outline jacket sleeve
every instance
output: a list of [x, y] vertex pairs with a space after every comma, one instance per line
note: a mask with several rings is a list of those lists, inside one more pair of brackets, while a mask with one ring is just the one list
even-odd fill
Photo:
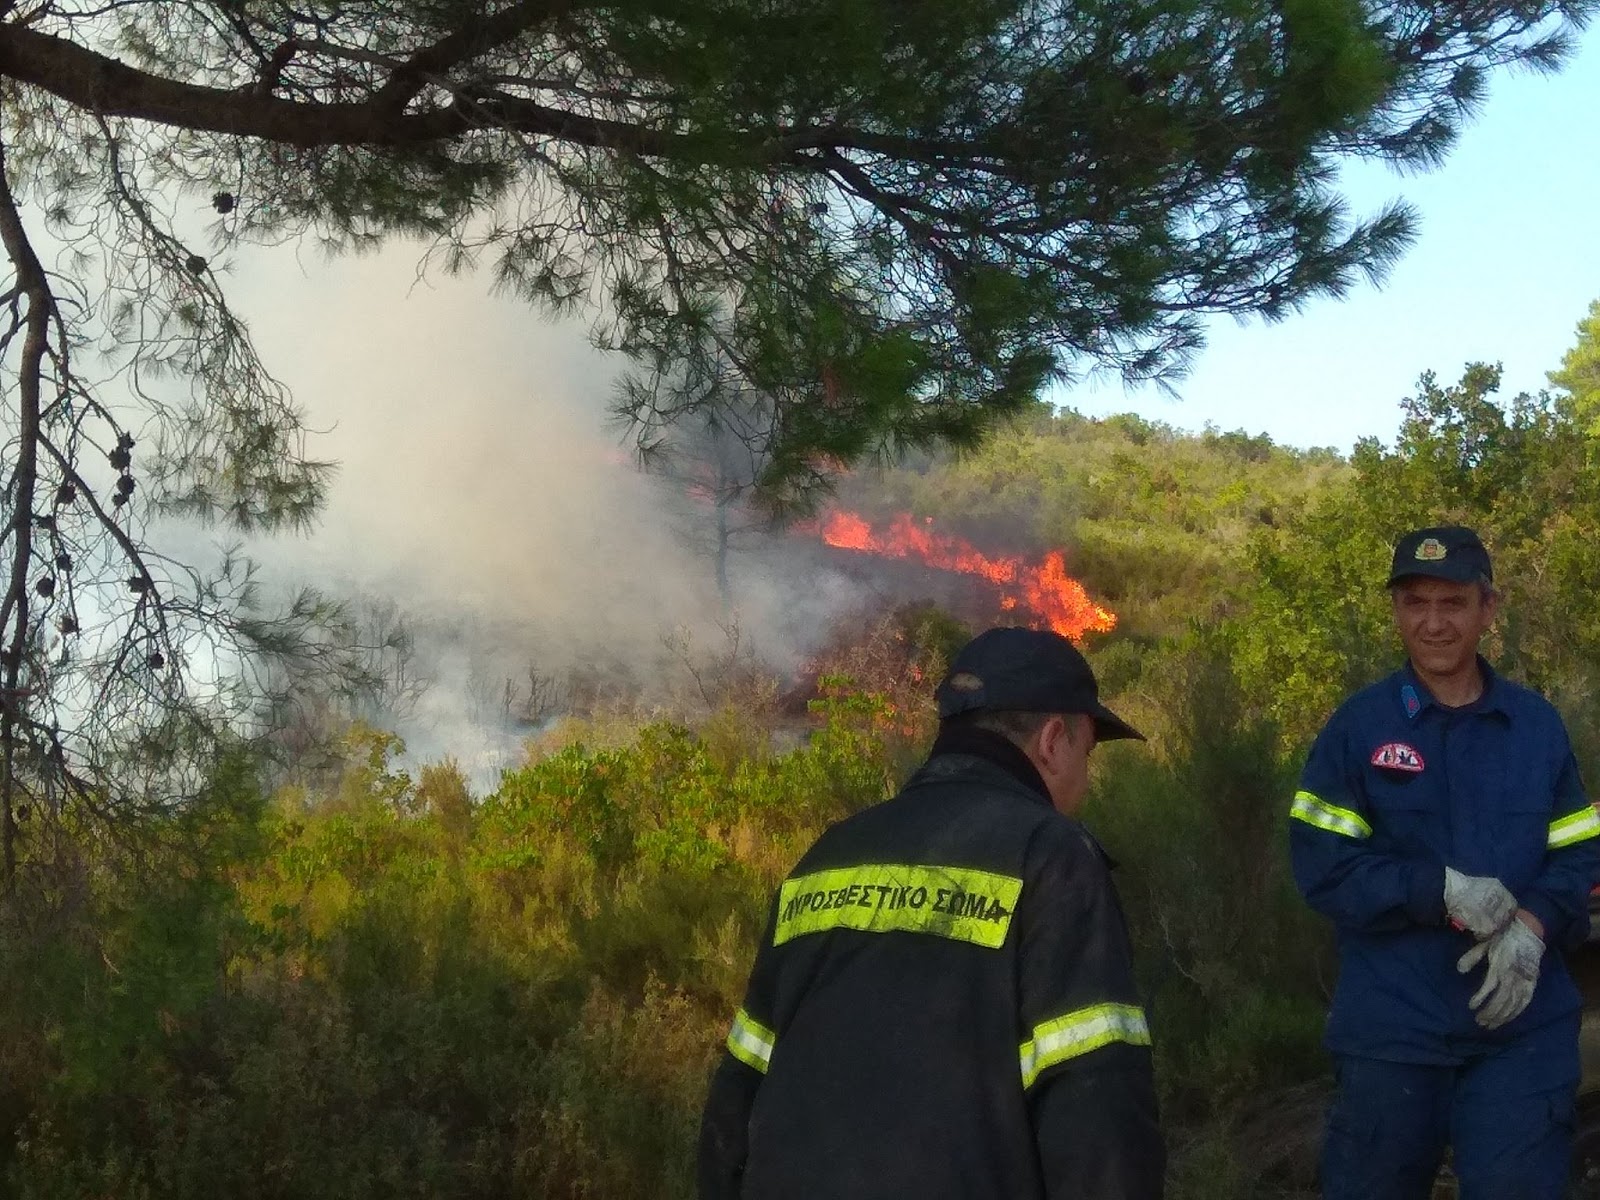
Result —
[[1588, 935], [1588, 903], [1590, 892], [1600, 877], [1600, 815], [1587, 799], [1576, 762], [1563, 729], [1561, 735], [1562, 763], [1555, 792], [1554, 817], [1550, 825], [1544, 870], [1519, 897], [1519, 903], [1544, 924], [1546, 945], [1559, 950], [1572, 948], [1583, 941]]
[[699, 1200], [739, 1200], [746, 1161], [750, 1115], [776, 1045], [772, 1014], [775, 977], [772, 942], [777, 907], [775, 901], [747, 987], [744, 1003], [733, 1018], [723, 1053], [712, 1078], [702, 1118], [698, 1150], [697, 1185]]
[[1344, 932], [1388, 932], [1416, 924], [1437, 925], [1444, 921], [1444, 865], [1439, 863], [1408, 859], [1374, 850], [1372, 817], [1341, 714], [1335, 714], [1314, 743], [1290, 810], [1289, 833], [1291, 860], [1295, 882], [1308, 904]]
[[746, 1158], [749, 1118], [761, 1077], [760, 1073], [736, 1059], [731, 1053], [724, 1053], [712, 1079], [702, 1119], [699, 1142], [697, 1175], [699, 1200], [739, 1200]]
[[1050, 1200], [1160, 1200], [1163, 1188], [1165, 1149], [1159, 1126], [1148, 1025], [1134, 985], [1128, 934], [1103, 853], [1075, 823], [1052, 823], [1036, 840], [1020, 903], [1020, 1069], [1033, 1120], [1046, 1197]]

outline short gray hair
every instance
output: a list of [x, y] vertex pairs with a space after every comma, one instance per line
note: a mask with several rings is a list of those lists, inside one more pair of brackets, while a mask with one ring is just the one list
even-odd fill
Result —
[[1031, 711], [978, 709], [959, 714], [942, 722], [943, 728], [981, 729], [1000, 734], [1021, 748], [1026, 748], [1048, 721], [1055, 716], [1069, 717], [1073, 714]]

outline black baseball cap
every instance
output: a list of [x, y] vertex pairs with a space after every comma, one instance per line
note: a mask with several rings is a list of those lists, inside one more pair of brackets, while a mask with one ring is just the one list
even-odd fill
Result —
[[1099, 702], [1097, 681], [1088, 663], [1070, 640], [1052, 631], [1014, 628], [992, 628], [978, 635], [957, 653], [935, 694], [941, 720], [977, 710], [1065, 713], [1086, 713], [1093, 718], [1098, 741], [1144, 737]]
[[1493, 571], [1489, 554], [1475, 531], [1464, 526], [1436, 526], [1405, 533], [1397, 542], [1387, 586], [1392, 588], [1402, 579], [1419, 576], [1433, 577], [1460, 583], [1493, 583]]

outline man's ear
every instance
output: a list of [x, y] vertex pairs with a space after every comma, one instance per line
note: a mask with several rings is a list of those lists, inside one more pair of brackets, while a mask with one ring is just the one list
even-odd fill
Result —
[[1053, 762], [1060, 752], [1062, 742], [1071, 745], [1075, 737], [1070, 718], [1060, 714], [1052, 714], [1041, 724], [1037, 737], [1037, 752], [1044, 762]]

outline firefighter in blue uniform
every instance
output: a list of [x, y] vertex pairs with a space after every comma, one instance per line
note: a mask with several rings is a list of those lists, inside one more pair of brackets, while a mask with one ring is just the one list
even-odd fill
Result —
[[1140, 736], [1099, 702], [1093, 673], [1069, 640], [1041, 630], [995, 629], [980, 635], [958, 654], [937, 693], [942, 726], [929, 759], [896, 796], [830, 827], [780, 888], [706, 1105], [700, 1145], [699, 1194], [705, 1200], [1160, 1200], [1165, 1153], [1157, 1120], [1148, 1025], [1133, 982], [1126, 927], [1102, 851], [1073, 816], [1086, 793], [1089, 753], [1097, 741]]
[[1331, 1200], [1426, 1200], [1448, 1145], [1463, 1200], [1556, 1200], [1565, 1193], [1577, 1082], [1580, 999], [1560, 953], [1586, 935], [1588, 895], [1600, 872], [1600, 818], [1585, 796], [1563, 722], [1544, 698], [1495, 674], [1477, 651], [1498, 605], [1489, 555], [1474, 531], [1453, 525], [1410, 532], [1397, 543], [1389, 579], [1394, 619], [1409, 660], [1397, 673], [1347, 699], [1323, 728], [1310, 754], [1290, 813], [1294, 879], [1310, 905], [1335, 925], [1341, 966], [1325, 1034], [1339, 1080], [1321, 1159], [1324, 1196]]

